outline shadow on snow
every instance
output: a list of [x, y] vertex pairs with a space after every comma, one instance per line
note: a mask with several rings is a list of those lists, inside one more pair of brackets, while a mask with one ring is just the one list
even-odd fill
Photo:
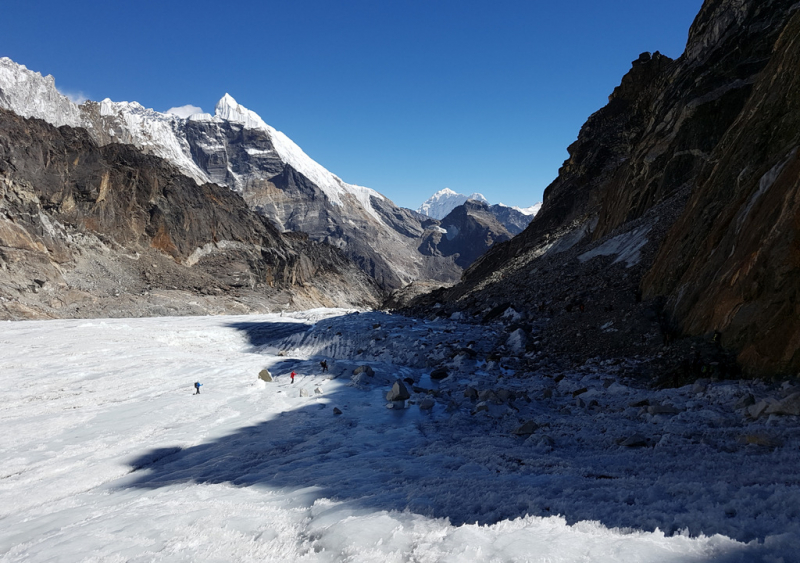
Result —
[[[149, 450], [130, 463], [134, 472], [126, 487], [152, 489], [182, 483], [227, 484], [243, 487], [260, 486], [305, 496], [310, 505], [317, 498], [331, 498], [367, 510], [407, 510], [432, 518], [448, 518], [453, 526], [476, 523], [484, 525], [528, 515], [546, 516], [561, 514], [571, 524], [581, 520], [595, 520], [610, 528], [677, 531], [672, 513], [630, 504], [630, 490], [603, 498], [589, 481], [600, 477], [568, 475], [569, 467], [554, 468], [550, 473], [533, 474], [525, 472], [513, 453], [521, 447], [522, 438], [470, 421], [469, 413], [446, 413], [440, 404], [429, 415], [415, 407], [400, 411], [385, 409], [385, 386], [358, 390], [347, 388], [315, 399], [312, 387], [306, 407], [277, 414], [273, 419], [241, 429], [225, 437], [185, 449], [167, 448]], [[299, 323], [278, 323], [267, 328], [261, 323], [238, 323], [235, 327], [245, 332], [254, 346], [261, 346], [309, 327]], [[451, 447], [460, 440], [470, 449], [470, 439], [492, 444], [482, 452], [471, 451], [469, 457], [456, 454]], [[318, 362], [286, 359], [277, 370], [297, 369], [299, 373], [313, 373]], [[277, 383], [268, 384], [264, 392], [299, 393], [303, 380], [292, 386], [279, 376]], [[699, 529], [690, 529], [691, 534], [732, 534], [730, 529], [717, 530], [716, 520], [710, 519]], [[730, 554], [712, 560], [722, 563], [740, 561], [743, 554]], [[437, 447], [437, 440], [447, 440], [449, 447]], [[333, 415], [335, 405], [344, 412], [340, 416]], [[755, 536], [749, 535], [733, 539], [749, 541]]]

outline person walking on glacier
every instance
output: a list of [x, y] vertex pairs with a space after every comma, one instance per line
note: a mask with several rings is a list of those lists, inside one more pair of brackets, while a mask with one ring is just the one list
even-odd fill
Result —
[[200, 387], [203, 385], [200, 383], [195, 381], [194, 386], [196, 390], [195, 395], [200, 394]]
[[291, 379], [291, 383], [293, 384], [295, 380], [295, 376], [296, 374], [293, 370], [290, 375]]

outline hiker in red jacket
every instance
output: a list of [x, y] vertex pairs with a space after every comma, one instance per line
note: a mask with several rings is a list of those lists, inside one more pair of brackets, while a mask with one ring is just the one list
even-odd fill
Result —
[[293, 370], [290, 375], [291, 379], [291, 382], [293, 385], [295, 377], [296, 374]]

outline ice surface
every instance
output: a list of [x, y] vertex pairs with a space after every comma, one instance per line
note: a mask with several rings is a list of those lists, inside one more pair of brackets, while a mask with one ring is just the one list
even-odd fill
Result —
[[[543, 375], [508, 377], [508, 371], [482, 358], [508, 335], [498, 328], [443, 320], [427, 322], [375, 313], [315, 309], [291, 315], [9, 322], [0, 331], [0, 421], [0, 561], [190, 561], [427, 562], [642, 561], [796, 561], [800, 548], [800, 489], [796, 477], [800, 443], [795, 416], [748, 422], [729, 405], [742, 393], [761, 393], [763, 383], [711, 382], [701, 398], [688, 388], [647, 392], [622, 382], [606, 385], [619, 366], [599, 361], [565, 373], [558, 383]], [[531, 397], [474, 414], [463, 390], [468, 384], [480, 389], [505, 387]], [[386, 409], [384, 395], [396, 378], [413, 378], [416, 389], [405, 410]], [[643, 397], [681, 407], [679, 415], [652, 415], [627, 405]], [[774, 448], [741, 444], [736, 437], [751, 432], [780, 434], [784, 445]], [[639, 433], [651, 440], [651, 447], [632, 449], [619, 446], [618, 439]], [[430, 361], [443, 357], [451, 376], [438, 382], [430, 380]], [[600, 408], [575, 409], [572, 392], [583, 387]], [[510, 433], [525, 420], [536, 420], [541, 428], [528, 438]], [[351, 374], [358, 365], [371, 365], [376, 375], [359, 379]], [[418, 401], [426, 396], [436, 401], [432, 410], [420, 410]], [[259, 381], [258, 372], [268, 367], [276, 382]], [[320, 373], [320, 359], [328, 358], [329, 373]], [[539, 398], [544, 388], [553, 390], [553, 399]], [[452, 354], [470, 345], [475, 355]], [[192, 395], [195, 380], [203, 384], [200, 395]], [[294, 385], [286, 374], [297, 371]]]

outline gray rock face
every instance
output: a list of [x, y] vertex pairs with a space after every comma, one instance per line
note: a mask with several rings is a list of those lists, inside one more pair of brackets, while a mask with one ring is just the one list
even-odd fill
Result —
[[262, 380], [266, 382], [274, 382], [273, 378], [271, 374], [268, 369], [264, 369], [259, 372], [259, 379]]
[[463, 268], [467, 268], [480, 256], [496, 243], [508, 240], [513, 236], [497, 219], [487, 204], [473, 200], [468, 201], [452, 210], [441, 222], [440, 229], [445, 229], [444, 233], [439, 230], [429, 232], [420, 245], [420, 251], [428, 255], [435, 256], [454, 257], [456, 264]]
[[522, 232], [530, 223], [535, 216], [522, 213], [511, 207], [503, 205], [496, 204], [488, 207], [488, 210], [503, 227], [513, 236]]

